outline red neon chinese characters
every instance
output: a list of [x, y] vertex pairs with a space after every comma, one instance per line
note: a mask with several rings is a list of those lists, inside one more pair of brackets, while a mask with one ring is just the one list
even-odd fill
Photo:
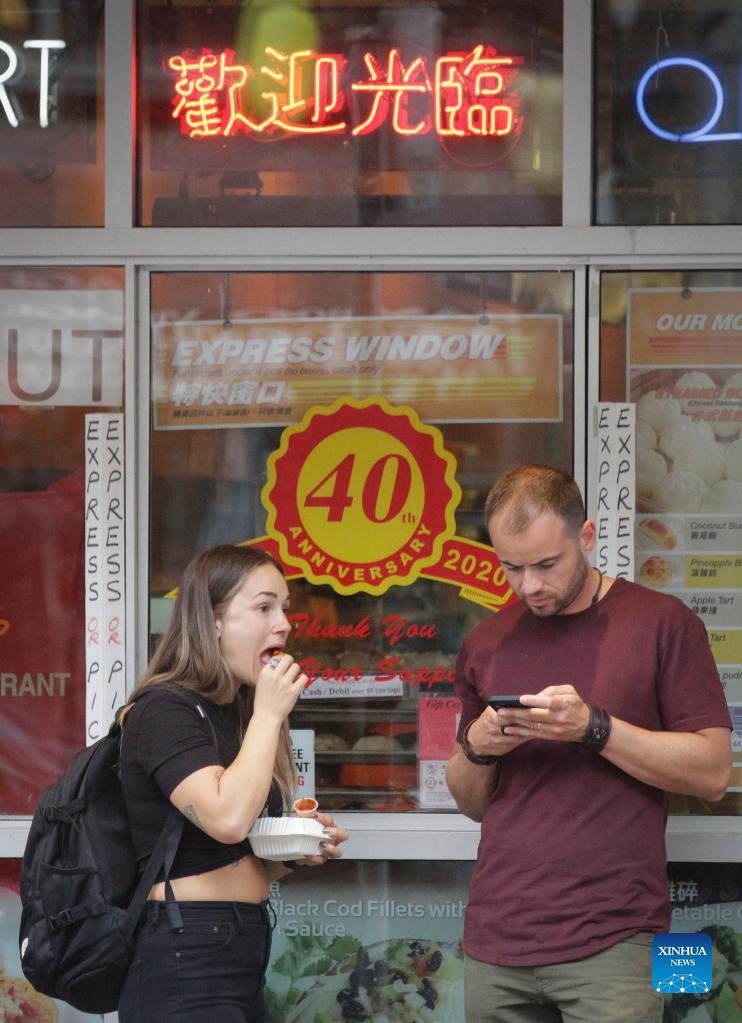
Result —
[[170, 69], [177, 72], [179, 77], [174, 86], [177, 98], [174, 102], [173, 118], [180, 119], [181, 131], [194, 139], [223, 134], [223, 113], [214, 94], [223, 91], [225, 86], [226, 54], [215, 54], [205, 50], [198, 59], [190, 62], [182, 55], [171, 57], [168, 62]]
[[390, 103], [392, 107], [392, 130], [399, 135], [418, 135], [428, 131], [430, 127], [430, 118], [426, 116], [413, 124], [410, 118], [409, 101], [412, 96], [429, 94], [431, 89], [424, 58], [418, 57], [406, 69], [402, 63], [398, 49], [393, 49], [389, 52], [386, 71], [382, 71], [375, 58], [369, 53], [364, 53], [364, 62], [370, 74], [370, 82], [353, 83], [351, 88], [360, 92], [368, 92], [374, 96], [371, 110], [366, 120], [351, 130], [353, 135], [363, 135], [377, 130], [387, 117]]
[[[339, 81], [345, 62], [340, 55], [331, 54], [319, 55], [310, 50], [296, 51], [290, 54], [284, 54], [267, 46], [265, 53], [276, 61], [288, 65], [285, 71], [264, 66], [260, 69], [264, 75], [278, 83], [283, 89], [263, 92], [263, 97], [271, 100], [274, 112], [270, 124], [287, 132], [311, 134], [345, 131], [346, 125], [344, 121], [329, 124], [325, 123], [327, 117], [340, 111], [344, 104], [344, 98], [339, 89]], [[303, 96], [305, 66], [313, 64], [313, 93], [308, 97]], [[295, 123], [293, 117], [305, 118], [309, 114], [309, 124]]]
[[[341, 54], [318, 54], [310, 49], [286, 53], [269, 46], [265, 48], [266, 61], [257, 74], [251, 66], [234, 63], [234, 51], [175, 54], [166, 63], [175, 76], [172, 117], [180, 123], [181, 132], [192, 138], [268, 133], [291, 135], [345, 134], [367, 135], [387, 124], [399, 136], [416, 136], [434, 132], [441, 137], [505, 137], [520, 127], [518, 96], [510, 90], [524, 58], [500, 56], [492, 46], [476, 45], [469, 53], [452, 52], [436, 59], [432, 81], [425, 57], [418, 56], [404, 62], [397, 47], [389, 51], [384, 65], [369, 51], [363, 54], [367, 77], [341, 85], [346, 62]], [[266, 105], [259, 116], [246, 110], [249, 81], [266, 84], [258, 93]], [[356, 99], [351, 112], [360, 111], [353, 126], [347, 92]]]
[[514, 128], [517, 119], [512, 104], [498, 101], [516, 73], [513, 64], [523, 59], [497, 56], [495, 50], [480, 45], [467, 54], [449, 54], [436, 60], [435, 81], [435, 112], [437, 133], [442, 136], [501, 136], [509, 134]]

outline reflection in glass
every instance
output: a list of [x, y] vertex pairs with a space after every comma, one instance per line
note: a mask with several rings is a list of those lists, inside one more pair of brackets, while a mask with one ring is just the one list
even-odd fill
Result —
[[0, 10], [0, 211], [0, 226], [24, 227], [102, 226], [103, 222], [103, 0], [27, 0], [23, 3], [3, 4]]

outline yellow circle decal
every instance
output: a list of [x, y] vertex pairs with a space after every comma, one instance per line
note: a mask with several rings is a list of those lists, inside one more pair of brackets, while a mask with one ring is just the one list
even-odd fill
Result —
[[311, 409], [300, 423], [284, 430], [279, 448], [268, 458], [268, 480], [263, 492], [269, 534], [277, 543], [282, 559], [301, 566], [306, 577], [316, 584], [329, 584], [342, 594], [363, 591], [380, 594], [394, 584], [407, 585], [419, 576], [422, 569], [438, 561], [444, 542], [455, 534], [454, 511], [460, 499], [460, 489], [455, 480], [455, 460], [445, 449], [439, 430], [422, 423], [413, 408], [391, 406], [382, 398], [360, 401], [344, 397], [329, 407]]

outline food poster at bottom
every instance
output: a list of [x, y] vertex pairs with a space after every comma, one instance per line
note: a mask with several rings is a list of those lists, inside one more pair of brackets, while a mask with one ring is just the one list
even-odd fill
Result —
[[[267, 981], [268, 1023], [337, 1023], [351, 1019], [363, 1023], [459, 1023], [464, 1020], [463, 959], [461, 942], [468, 887], [474, 864], [470, 862], [357, 861], [336, 863], [317, 871], [307, 870], [272, 885], [271, 901], [277, 917]], [[677, 863], [667, 865], [673, 932], [701, 932], [712, 937], [713, 981], [709, 994], [665, 993], [663, 1023], [742, 1023], [742, 873], [739, 864]]]
[[742, 1023], [742, 868], [739, 863], [676, 863], [669, 865], [668, 872], [672, 910], [671, 932], [708, 934], [712, 940], [712, 974], [711, 989], [708, 994], [685, 992], [666, 996], [663, 1023]]
[[306, 870], [272, 885], [271, 901], [277, 917], [267, 981], [268, 1023], [331, 1023], [350, 1020], [396, 1023], [460, 1023], [464, 1020], [462, 930], [468, 886], [474, 864], [470, 862], [400, 861], [340, 861], [315, 870]]

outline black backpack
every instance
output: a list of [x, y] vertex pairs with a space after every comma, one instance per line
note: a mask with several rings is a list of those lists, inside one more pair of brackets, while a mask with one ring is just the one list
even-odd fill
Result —
[[[121, 731], [117, 716], [107, 735], [76, 755], [57, 782], [44, 789], [33, 817], [20, 869], [20, 894], [22, 906], [19, 940], [23, 973], [38, 992], [63, 1000], [85, 1013], [115, 1012], [131, 956], [134, 932], [151, 888], [164, 862], [168, 913], [173, 926], [179, 925], [179, 913], [168, 877], [181, 838], [184, 816], [172, 806], [140, 882], [118, 771]], [[200, 714], [214, 730], [199, 704], [195, 705]]]

